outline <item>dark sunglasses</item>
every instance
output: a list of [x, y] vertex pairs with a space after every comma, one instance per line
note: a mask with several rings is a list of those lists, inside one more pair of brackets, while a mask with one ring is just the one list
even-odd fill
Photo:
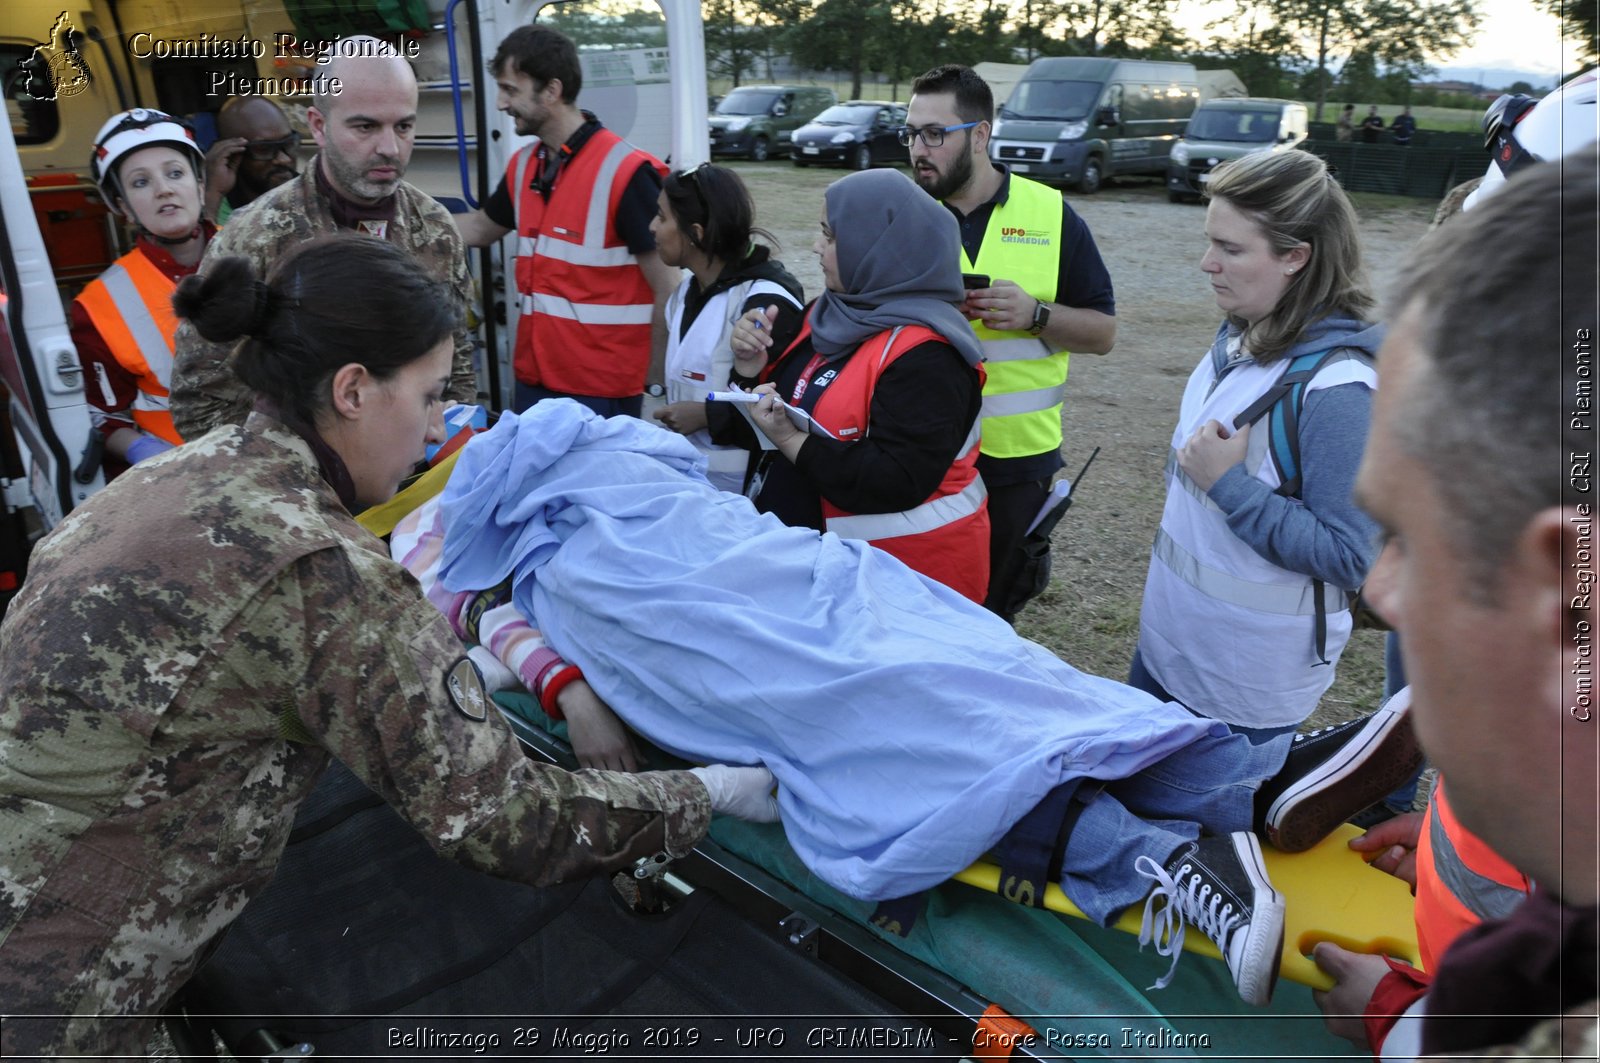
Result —
[[281, 153], [293, 156], [301, 143], [302, 137], [298, 132], [292, 132], [288, 137], [272, 140], [259, 140], [247, 142], [245, 152], [251, 159], [259, 161], [271, 161]]
[[699, 173], [712, 164], [708, 162], [704, 162], [694, 167], [679, 172], [676, 176], [679, 181], [690, 183], [701, 209], [703, 218], [709, 219], [710, 214], [708, 201], [698, 177]]

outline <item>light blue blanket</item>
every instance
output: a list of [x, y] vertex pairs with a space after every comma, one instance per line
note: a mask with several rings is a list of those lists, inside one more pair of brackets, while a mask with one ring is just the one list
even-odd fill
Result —
[[656, 745], [696, 762], [764, 763], [777, 776], [784, 828], [796, 853], [819, 877], [850, 896], [871, 900], [906, 895], [942, 882], [977, 858], [1052, 788], [1075, 777], [1126, 777], [1206, 734], [1226, 729], [1119, 683], [1079, 672], [972, 602], [864, 543], [788, 526], [704, 482], [703, 460], [683, 438], [632, 418], [601, 419], [572, 401], [546, 401], [478, 436], [465, 448], [442, 496], [446, 532], [440, 578], [450, 590], [483, 589], [512, 575], [515, 603], [627, 722]]

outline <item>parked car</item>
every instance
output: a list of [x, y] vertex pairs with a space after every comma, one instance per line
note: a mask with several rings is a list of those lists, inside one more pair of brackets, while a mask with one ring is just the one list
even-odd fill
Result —
[[1048, 57], [1033, 61], [1000, 110], [990, 143], [990, 157], [1017, 172], [1048, 182], [1070, 185], [1086, 195], [1097, 191], [1104, 177], [1122, 174], [1163, 174], [1171, 149], [1200, 100], [1197, 74], [1192, 64], [1090, 57]]
[[809, 123], [795, 131], [792, 138], [792, 160], [797, 167], [804, 167], [812, 163], [845, 165], [857, 170], [864, 170], [879, 164], [904, 164], [909, 162], [909, 149], [899, 144], [898, 131], [905, 124], [907, 109], [905, 105], [883, 101], [851, 100], [829, 107]]
[[1171, 149], [1167, 172], [1168, 197], [1174, 202], [1195, 198], [1203, 191], [1211, 170], [1220, 163], [1252, 153], [1284, 151], [1296, 148], [1308, 137], [1307, 108], [1302, 104], [1282, 99], [1238, 97], [1212, 99], [1202, 104], [1194, 113], [1184, 134]]
[[838, 100], [833, 90], [814, 86], [752, 85], [733, 89], [717, 103], [710, 116], [710, 147], [713, 155], [740, 155], [762, 162], [772, 154], [788, 152], [793, 132]]

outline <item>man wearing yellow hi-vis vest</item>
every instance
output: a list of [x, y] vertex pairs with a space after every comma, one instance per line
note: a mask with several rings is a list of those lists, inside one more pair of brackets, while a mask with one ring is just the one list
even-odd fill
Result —
[[987, 83], [970, 68], [946, 64], [916, 80], [901, 141], [909, 147], [914, 179], [931, 195], [943, 202], [960, 223], [967, 299], [964, 308], [984, 349], [987, 380], [983, 392], [979, 469], [987, 487], [991, 525], [991, 574], [985, 605], [1009, 621], [1032, 593], [1025, 539], [1027, 528], [1048, 495], [1053, 476], [1062, 466], [1062, 403], [1071, 351], [1106, 354], [1114, 344], [1116, 327], [1112, 283], [1089, 229], [1056, 190], [1023, 177], [989, 160], [988, 147], [993, 121], [993, 95]]

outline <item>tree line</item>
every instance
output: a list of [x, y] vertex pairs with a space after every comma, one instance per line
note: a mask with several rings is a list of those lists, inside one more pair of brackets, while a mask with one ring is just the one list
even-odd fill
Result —
[[[1172, 21], [1172, 0], [702, 0], [709, 73], [732, 82], [769, 79], [780, 56], [805, 69], [834, 72], [850, 79], [856, 98], [869, 77], [898, 87], [941, 63], [1028, 62], [1037, 57], [1083, 55], [1190, 61], [1203, 68], [1226, 67], [1235, 71], [1252, 94], [1314, 100], [1317, 120], [1328, 100], [1424, 105], [1479, 104], [1413, 86], [1436, 61], [1447, 59], [1468, 43], [1482, 16], [1478, 0], [1205, 0], [1214, 15], [1198, 38]], [[660, 47], [666, 42], [657, 10], [618, 10], [563, 4], [553, 6], [552, 22], [580, 42]], [[1595, 0], [1534, 0], [1562, 20], [1565, 34], [1581, 42], [1589, 66], [1597, 59]]]

